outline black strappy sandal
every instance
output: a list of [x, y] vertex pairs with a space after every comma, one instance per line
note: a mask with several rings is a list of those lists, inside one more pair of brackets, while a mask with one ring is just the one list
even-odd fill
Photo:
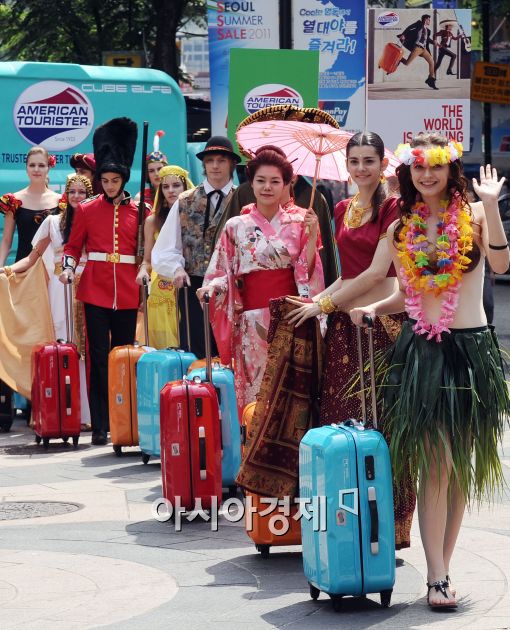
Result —
[[455, 601], [449, 602], [451, 603], [446, 602], [442, 604], [431, 604], [429, 598], [431, 589], [435, 588], [436, 592], [440, 592], [447, 600], [450, 599], [446, 589], [449, 588], [449, 583], [446, 579], [444, 580], [438, 580], [431, 583], [427, 583], [428, 592], [427, 595], [427, 603], [431, 609], [436, 611], [441, 610], [454, 610], [457, 608], [457, 604]]
[[451, 583], [451, 579], [449, 575], [450, 574], [447, 574], [445, 579], [448, 583], [448, 587], [449, 587], [451, 594], [452, 592], [453, 597], [456, 597], [456, 593], [457, 594], [455, 589], [452, 589]]

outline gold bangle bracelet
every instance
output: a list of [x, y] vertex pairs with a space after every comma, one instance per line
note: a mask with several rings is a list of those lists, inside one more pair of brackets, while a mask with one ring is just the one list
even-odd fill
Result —
[[327, 295], [321, 298], [320, 298], [318, 302], [320, 309], [323, 313], [328, 314], [332, 313], [336, 310], [336, 306], [333, 301], [331, 295]]
[[6, 277], [10, 277], [14, 272], [12, 270], [11, 266], [4, 266], [4, 272], [6, 276]]

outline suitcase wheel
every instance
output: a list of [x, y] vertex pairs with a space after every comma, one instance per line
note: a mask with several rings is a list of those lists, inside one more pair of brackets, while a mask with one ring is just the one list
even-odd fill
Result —
[[148, 463], [150, 459], [150, 455], [143, 452], [142, 451], [141, 457], [142, 455], [142, 460], [143, 464], [148, 464]]
[[48, 450], [49, 444], [49, 438], [43, 438], [43, 446], [44, 450]]
[[259, 551], [261, 555], [261, 557], [265, 559], [269, 558], [270, 554], [270, 545], [260, 544], [262, 545], [257, 544], [256, 547], [257, 551]]
[[388, 590], [385, 590], [380, 592], [380, 596], [381, 606], [384, 608], [388, 608], [390, 605], [392, 594], [392, 589]]
[[331, 598], [334, 611], [337, 612], [341, 611], [342, 607], [342, 601], [343, 595], [330, 595], [330, 599]]
[[73, 444], [73, 448], [75, 448], [75, 450], [78, 446], [79, 438], [79, 436], [73, 436], [72, 440]]
[[12, 420], [5, 422], [2, 423], [1, 428], [2, 432], [7, 433], [9, 432], [12, 426]]
[[64, 443], [68, 443], [69, 440], [69, 436], [64, 436], [63, 435], [62, 440]]
[[113, 445], [113, 449], [115, 454], [117, 457], [121, 457], [122, 455], [122, 447], [119, 445]]
[[35, 437], [35, 442], [38, 444], [40, 444], [42, 439], [41, 436], [40, 436], [36, 434]]
[[319, 598], [320, 593], [320, 589], [319, 589], [310, 583], [309, 584], [310, 597], [315, 601]]

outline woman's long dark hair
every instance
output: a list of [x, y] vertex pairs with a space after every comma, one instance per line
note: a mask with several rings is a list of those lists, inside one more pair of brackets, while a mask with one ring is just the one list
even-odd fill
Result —
[[[67, 243], [69, 238], [74, 217], [75, 210], [71, 205], [67, 199], [61, 210], [61, 216], [59, 225], [63, 240], [63, 244]], [[68, 196], [71, 185], [76, 182], [82, 183], [85, 186], [87, 198], [93, 196], [93, 190], [92, 185], [88, 178], [82, 175], [75, 174], [68, 177], [66, 183], [65, 192]]]
[[[411, 172], [411, 166], [404, 164], [397, 166], [396, 173], [399, 181], [400, 191], [400, 197], [397, 203], [400, 221], [395, 232], [395, 237], [398, 241], [398, 235], [403, 225], [402, 219], [411, 216], [414, 204], [419, 200], [419, 194], [412, 181]], [[459, 159], [449, 163], [449, 175], [447, 185], [449, 203], [452, 202], [454, 195], [459, 195], [461, 200], [465, 205], [469, 206], [467, 195], [468, 182], [463, 173], [463, 167], [462, 163]], [[414, 137], [410, 143], [411, 148], [422, 146], [426, 147], [431, 145], [435, 146], [444, 147], [448, 145], [448, 139], [440, 134], [436, 133], [420, 133]]]
[[[353, 135], [348, 142], [346, 146], [346, 155], [348, 160], [351, 148], [366, 146], [370, 146], [374, 148], [381, 161], [385, 158], [385, 149], [383, 141], [378, 134], [371, 132], [360, 132]], [[372, 211], [370, 222], [375, 223], [378, 219], [380, 208], [388, 196], [388, 189], [385, 183], [380, 182], [374, 192], [371, 199]]]

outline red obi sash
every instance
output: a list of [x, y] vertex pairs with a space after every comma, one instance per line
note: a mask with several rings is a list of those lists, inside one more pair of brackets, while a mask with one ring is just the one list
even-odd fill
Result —
[[269, 299], [278, 298], [287, 295], [297, 295], [298, 293], [294, 277], [294, 271], [292, 268], [268, 270], [255, 271], [241, 276], [236, 282], [242, 297], [243, 307], [243, 311], [246, 311], [263, 308], [269, 308]]

